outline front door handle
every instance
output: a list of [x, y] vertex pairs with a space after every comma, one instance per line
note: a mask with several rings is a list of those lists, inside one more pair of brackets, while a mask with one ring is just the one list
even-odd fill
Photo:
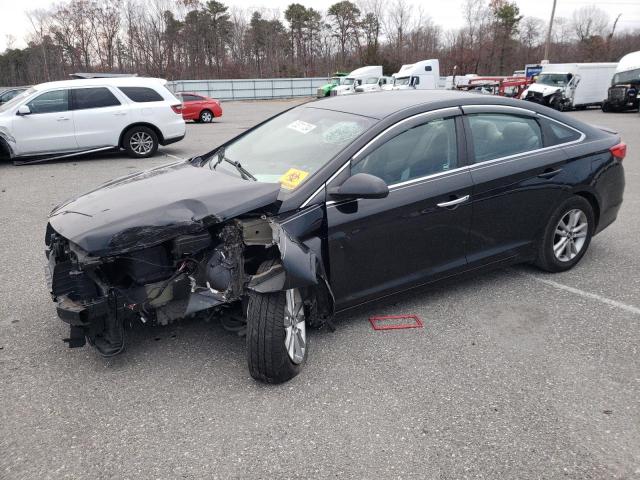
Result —
[[454, 207], [454, 208], [458, 205], [467, 201], [470, 197], [469, 195], [465, 195], [465, 196], [454, 199], [450, 201], [439, 203], [437, 205], [438, 207], [445, 208], [449, 208]]
[[114, 115], [117, 116], [123, 116], [127, 114], [127, 112], [115, 112]]
[[69, 117], [59, 117], [58, 116], [57, 121], [68, 121], [69, 119]]
[[559, 168], [554, 170], [548, 169], [546, 170], [542, 173], [538, 175], [538, 178], [550, 179], [562, 172], [562, 170], [563, 169]]

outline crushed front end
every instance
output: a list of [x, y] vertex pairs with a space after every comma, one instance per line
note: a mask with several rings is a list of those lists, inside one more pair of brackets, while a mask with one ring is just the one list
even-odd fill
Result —
[[[124, 348], [124, 326], [136, 321], [153, 325], [165, 325], [179, 319], [230, 306], [243, 298], [246, 284], [258, 268], [258, 264], [274, 247], [270, 224], [262, 218], [230, 221], [195, 233], [181, 234], [160, 244], [115, 255], [92, 257], [75, 244], [57, 233], [49, 223], [46, 235], [47, 276], [52, 297], [57, 304], [57, 315], [70, 326], [70, 335], [65, 341], [72, 347], [82, 347], [87, 340], [106, 356], [117, 354]], [[252, 237], [245, 242], [243, 234], [249, 227]]]

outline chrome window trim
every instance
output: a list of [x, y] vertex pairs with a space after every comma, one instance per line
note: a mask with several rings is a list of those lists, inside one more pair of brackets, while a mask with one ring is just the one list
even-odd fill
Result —
[[[497, 108], [511, 110], [515, 110], [523, 112], [535, 116], [540, 115], [536, 111], [522, 107], [518, 107], [506, 105], [492, 104], [494, 105], [488, 104], [472, 104], [474, 105], [468, 104], [470, 105], [462, 105], [459, 107], [463, 109], [463, 113], [465, 108]], [[464, 115], [471, 114], [476, 114], [476, 112], [472, 112], [466, 113], [465, 111]], [[496, 113], [498, 112], [486, 112], [487, 114]]]
[[[462, 115], [461, 108], [457, 106], [455, 107], [447, 107], [420, 113], [404, 119], [388, 127], [368, 142], [361, 148], [325, 182], [302, 203], [299, 208], [305, 208], [311, 201], [317, 195], [333, 180], [355, 159], [372, 144], [390, 131], [408, 122], [421, 117], [443, 112], [450, 111], [454, 115]], [[336, 203], [335, 201], [328, 201], [327, 205], [331, 204]], [[415, 180], [423, 179], [427, 177], [421, 177]]]
[[[525, 108], [499, 105], [466, 105], [476, 107], [496, 107], [527, 112], [536, 117], [541, 117], [559, 124], [580, 134], [580, 138], [572, 141], [515, 154], [460, 167], [389, 185], [388, 187], [390, 191], [426, 181], [452, 173], [458, 173], [464, 170], [469, 171], [491, 166], [498, 162], [502, 162], [506, 163], [517, 159], [522, 156], [552, 150], [550, 149], [559, 148], [582, 142], [586, 137], [585, 133], [569, 125], [548, 116]], [[465, 105], [458, 107], [448, 107], [421, 113], [405, 119], [389, 127], [375, 137], [359, 150], [307, 199], [299, 208], [305, 208], [313, 198], [317, 195], [350, 164], [352, 160], [356, 158], [373, 143], [392, 129], [418, 117], [430, 115], [430, 114], [450, 110], [453, 112], [462, 114], [460, 108], [464, 109]], [[342, 204], [348, 203], [355, 200], [346, 200], [337, 201], [331, 200], [325, 202], [327, 207]], [[500, 114], [496, 112], [485, 112], [488, 114]]]

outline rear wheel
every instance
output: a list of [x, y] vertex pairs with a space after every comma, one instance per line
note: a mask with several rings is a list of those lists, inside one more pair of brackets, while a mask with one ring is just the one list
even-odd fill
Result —
[[199, 117], [199, 121], [203, 123], [210, 123], [212, 122], [214, 117], [213, 113], [209, 110], [204, 110], [200, 113]]
[[[269, 383], [282, 383], [294, 377], [300, 372], [307, 357], [308, 348], [306, 330], [306, 316], [305, 307], [299, 289], [290, 289], [285, 291], [263, 294], [250, 292], [247, 309], [247, 351], [248, 365], [251, 376], [257, 380]], [[273, 260], [265, 263], [260, 267], [259, 272], [265, 271], [273, 265]]]
[[145, 158], [153, 156], [158, 148], [158, 135], [151, 129], [144, 126], [135, 126], [127, 131], [123, 139], [123, 145], [129, 156], [136, 158]]
[[536, 263], [541, 269], [551, 272], [559, 272], [569, 270], [579, 262], [588, 249], [595, 226], [593, 208], [587, 200], [579, 196], [574, 196], [563, 202], [552, 215], [548, 223], [539, 246]]

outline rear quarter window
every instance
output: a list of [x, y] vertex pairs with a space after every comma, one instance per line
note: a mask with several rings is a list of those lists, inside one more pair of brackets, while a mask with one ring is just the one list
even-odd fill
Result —
[[545, 142], [546, 146], [554, 146], [575, 141], [580, 139], [581, 133], [565, 125], [542, 117], [541, 123], [545, 132]]
[[164, 99], [158, 92], [151, 88], [147, 87], [119, 87], [119, 90], [127, 96], [131, 101], [138, 103], [142, 103], [164, 101]]

